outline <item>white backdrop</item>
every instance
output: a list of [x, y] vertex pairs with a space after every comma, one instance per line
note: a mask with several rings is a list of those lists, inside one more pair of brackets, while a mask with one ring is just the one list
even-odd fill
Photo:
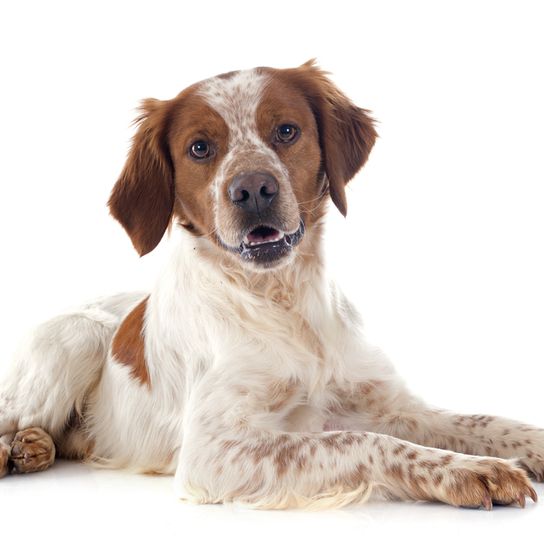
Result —
[[[140, 260], [120, 226], [109, 217], [104, 202], [124, 162], [138, 101], [145, 97], [170, 98], [187, 85], [216, 73], [259, 65], [290, 67], [315, 57], [356, 103], [375, 112], [380, 138], [365, 169], [349, 186], [349, 212], [346, 221], [332, 207], [327, 242], [332, 270], [363, 313], [370, 336], [388, 352], [413, 389], [434, 404], [459, 410], [507, 415], [543, 426], [544, 234], [544, 69], [544, 12], [539, 1], [365, 1], [167, 2], [158, 0], [145, 2], [2, 2], [0, 41], [0, 184], [0, 219], [2, 300], [0, 366], [4, 367], [18, 339], [31, 325], [79, 301], [122, 290], [149, 288], [165, 256], [165, 244]], [[422, 511], [420, 506], [412, 506], [410, 516]], [[380, 513], [376, 525], [389, 519]], [[77, 474], [68, 485], [77, 485]]]

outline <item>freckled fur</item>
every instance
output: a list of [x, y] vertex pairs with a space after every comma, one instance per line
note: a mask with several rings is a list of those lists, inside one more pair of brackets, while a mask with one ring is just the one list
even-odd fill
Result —
[[[172, 255], [150, 295], [136, 293], [104, 298], [41, 325], [29, 338], [0, 390], [0, 476], [6, 475], [11, 462], [24, 472], [25, 452], [33, 470], [43, 470], [54, 460], [55, 445], [62, 456], [87, 458], [97, 465], [151, 473], [174, 474], [177, 496], [200, 503], [242, 502], [259, 508], [338, 507], [367, 500], [370, 496], [441, 501], [455, 505], [492, 507], [493, 502], [523, 506], [526, 495], [537, 499], [521, 465], [537, 479], [544, 478], [544, 430], [497, 417], [460, 415], [430, 407], [411, 394], [384, 355], [364, 340], [360, 316], [327, 275], [321, 242], [327, 194], [342, 213], [346, 213], [345, 185], [365, 163], [376, 136], [369, 113], [355, 106], [314, 63], [287, 70], [264, 68], [228, 74], [192, 86], [170, 101], [146, 101], [128, 161], [112, 193], [109, 205], [141, 254], [152, 251], [170, 226]], [[220, 241], [235, 243], [242, 219], [225, 197], [229, 178], [236, 172], [248, 167], [270, 169], [278, 178], [283, 199], [277, 209], [288, 228], [304, 222], [307, 228], [303, 241], [280, 266], [265, 271], [246, 266], [225, 250]], [[303, 127], [299, 147], [276, 148], [270, 139], [275, 125], [292, 117]], [[217, 157], [202, 165], [192, 161], [187, 152], [193, 139], [206, 137], [216, 142]], [[145, 311], [133, 314], [145, 298]]]

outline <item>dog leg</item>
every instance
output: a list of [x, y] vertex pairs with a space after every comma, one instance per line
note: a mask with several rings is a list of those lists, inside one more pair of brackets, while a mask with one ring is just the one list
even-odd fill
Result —
[[[88, 308], [80, 312], [57, 317], [39, 326], [33, 334], [0, 387], [0, 436], [19, 431], [7, 454], [17, 471], [22, 472], [47, 468], [53, 462], [55, 449], [52, 440], [62, 442], [71, 413], [82, 413], [87, 395], [99, 380], [111, 337], [118, 323], [118, 317], [96, 308]], [[7, 472], [7, 466], [4, 460], [8, 447], [5, 443], [0, 449], [0, 472]]]
[[439, 501], [458, 506], [491, 508], [493, 504], [517, 504], [524, 507], [526, 495], [536, 501], [537, 497], [524, 471], [515, 467], [515, 463], [493, 458], [481, 458], [424, 447], [384, 435], [372, 433], [353, 433], [344, 431], [313, 434], [306, 433], [234, 432], [230, 431], [218, 435], [202, 448], [188, 447], [182, 454], [176, 477], [177, 490], [183, 498], [212, 503], [234, 501], [244, 502], [265, 508], [283, 508], [297, 506], [322, 507], [338, 507], [365, 500], [374, 490], [382, 497], [418, 500]]
[[[240, 374], [230, 377], [224, 367], [217, 376], [207, 376], [196, 386], [189, 403], [175, 486], [180, 496], [202, 502], [242, 501], [266, 508], [280, 508], [302, 505], [313, 507], [339, 506], [364, 500], [374, 490], [384, 490], [386, 496], [402, 498], [442, 501], [454, 505], [491, 508], [493, 503], [523, 505], [526, 494], [536, 500], [536, 495], [523, 470], [516, 468], [515, 463], [493, 458], [481, 458], [420, 446], [383, 434], [349, 431], [309, 433], [275, 431], [273, 417], [259, 401], [260, 391], [265, 391], [270, 379], [264, 379], [262, 383], [240, 384]], [[254, 381], [257, 373], [243, 373]]]
[[514, 458], [538, 481], [544, 481], [544, 429], [539, 428], [503, 418], [486, 415], [461, 415], [446, 411], [430, 408], [404, 390], [384, 382], [376, 381], [357, 385], [340, 395], [345, 401], [335, 415], [343, 421], [341, 427], [389, 434], [422, 445], [451, 450], [468, 454], [498, 457], [507, 459]]

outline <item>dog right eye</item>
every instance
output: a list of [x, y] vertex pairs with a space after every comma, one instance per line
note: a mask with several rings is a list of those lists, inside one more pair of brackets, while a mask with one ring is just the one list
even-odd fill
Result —
[[289, 124], [282, 124], [277, 128], [276, 133], [276, 138], [278, 142], [283, 143], [291, 143], [295, 141], [299, 133], [299, 129], [295, 125]]
[[191, 145], [190, 150], [190, 154], [194, 159], [201, 160], [207, 158], [211, 155], [211, 147], [208, 142], [202, 140], [198, 140]]

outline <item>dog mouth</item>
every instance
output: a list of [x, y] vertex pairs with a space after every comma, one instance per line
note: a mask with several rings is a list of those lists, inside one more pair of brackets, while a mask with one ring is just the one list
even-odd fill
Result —
[[299, 244], [303, 237], [304, 233], [304, 223], [301, 221], [297, 230], [293, 232], [286, 232], [270, 225], [261, 224], [254, 227], [247, 231], [244, 236], [240, 245], [234, 248], [228, 248], [233, 252], [238, 253], [243, 260], [265, 266], [270, 266], [277, 262], [289, 254], [294, 247]]
[[278, 242], [286, 236], [283, 231], [267, 226], [261, 225], [248, 232], [241, 243], [247, 247], [256, 247], [265, 244]]

